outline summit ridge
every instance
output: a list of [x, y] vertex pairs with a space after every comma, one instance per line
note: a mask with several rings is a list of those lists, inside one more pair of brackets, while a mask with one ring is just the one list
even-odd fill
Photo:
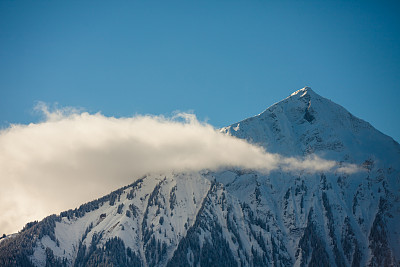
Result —
[[291, 94], [291, 96], [297, 95], [298, 94], [302, 94], [301, 97], [308, 93], [314, 93], [314, 91], [310, 88], [312, 87], [307, 86], [303, 87], [303, 88], [296, 91]]

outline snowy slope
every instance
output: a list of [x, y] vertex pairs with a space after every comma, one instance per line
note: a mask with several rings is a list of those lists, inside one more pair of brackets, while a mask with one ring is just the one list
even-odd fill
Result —
[[79, 208], [48, 217], [41, 222], [28, 224], [18, 235], [8, 238], [0, 243], [0, 266], [20, 266], [96, 266], [100, 265], [129, 266], [363, 266], [400, 266], [400, 146], [391, 138], [379, 132], [369, 124], [353, 116], [342, 107], [318, 95], [309, 88], [303, 88], [259, 115], [221, 129], [223, 133], [233, 135], [263, 146], [269, 151], [289, 156], [302, 156], [314, 153], [324, 158], [356, 164], [363, 170], [352, 174], [336, 172], [318, 173], [277, 171], [266, 174], [251, 170], [229, 169], [216, 172], [204, 171], [197, 173], [170, 173], [159, 175], [149, 175], [100, 199], [83, 205]]

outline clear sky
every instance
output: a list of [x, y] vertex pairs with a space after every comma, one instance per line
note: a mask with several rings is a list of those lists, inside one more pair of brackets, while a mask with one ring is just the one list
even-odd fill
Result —
[[261, 112], [269, 106], [305, 86], [311, 86], [315, 92], [343, 106], [355, 115], [369, 122], [379, 130], [400, 141], [400, 5], [398, 1], [81, 1], [14, 1], [2, 0], [0, 4], [0, 124], [3, 129], [10, 123], [30, 123], [39, 119], [32, 109], [38, 101], [61, 106], [81, 107], [92, 113], [99, 111], [108, 116], [131, 116], [137, 114], [170, 114], [176, 110], [194, 112], [200, 120], [206, 120], [216, 127], [225, 126]]

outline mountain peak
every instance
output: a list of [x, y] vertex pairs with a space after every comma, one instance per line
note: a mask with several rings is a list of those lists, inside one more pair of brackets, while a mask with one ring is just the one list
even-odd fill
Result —
[[[368, 123], [356, 117], [341, 106], [317, 94], [309, 86], [296, 91], [285, 99], [271, 106], [258, 115], [244, 120], [222, 129], [221, 131], [261, 146], [273, 153], [277, 153], [287, 156], [303, 156], [313, 154], [322, 155], [326, 158], [339, 161], [349, 159], [348, 155], [352, 155], [353, 162], [362, 161], [368, 158], [399, 158], [400, 145], [394, 143], [393, 139], [379, 132]], [[351, 151], [358, 151], [357, 155]]]

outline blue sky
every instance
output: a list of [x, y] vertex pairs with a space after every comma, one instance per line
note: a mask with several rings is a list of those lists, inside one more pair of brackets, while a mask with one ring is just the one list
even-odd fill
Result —
[[92, 113], [99, 111], [108, 116], [131, 116], [137, 114], [170, 114], [175, 111], [192, 111], [202, 120], [206, 120], [216, 127], [222, 127], [259, 113], [269, 106], [305, 86], [311, 86], [315, 92], [343, 106], [355, 115], [369, 122], [379, 130], [400, 141], [400, 25], [400, 5], [394, 1], [13, 1], [0, 1], [0, 125], [4, 128], [10, 123], [30, 123], [41, 118], [32, 111], [38, 101], [61, 106], [81, 107]]

